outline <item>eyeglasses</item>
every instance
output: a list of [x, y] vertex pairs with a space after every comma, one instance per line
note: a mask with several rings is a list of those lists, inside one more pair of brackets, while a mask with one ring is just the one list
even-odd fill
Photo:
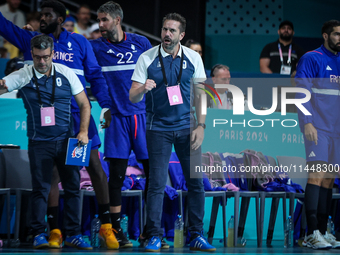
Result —
[[45, 62], [49, 60], [52, 54], [52, 51], [50, 55], [46, 55], [42, 56], [32, 54], [34, 59], [40, 62], [42, 58]]

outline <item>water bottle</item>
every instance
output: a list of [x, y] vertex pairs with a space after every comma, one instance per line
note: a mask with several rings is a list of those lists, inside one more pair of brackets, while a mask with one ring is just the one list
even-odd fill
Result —
[[332, 220], [332, 218], [330, 215], [328, 220], [327, 227], [327, 231], [328, 233], [333, 235], [335, 234], [334, 231], [334, 224]]
[[184, 234], [184, 225], [183, 220], [181, 215], [177, 215], [177, 218], [175, 222], [175, 226], [174, 243], [174, 248], [182, 248], [184, 245], [183, 232]]
[[128, 216], [124, 214], [123, 213], [120, 223], [122, 231], [126, 238], [128, 238]]
[[91, 222], [91, 246], [94, 248], [98, 248], [100, 247], [99, 232], [101, 226], [101, 222], [97, 214], [96, 214], [94, 219]]
[[228, 234], [227, 243], [227, 247], [234, 247], [234, 216], [231, 216], [231, 217], [228, 223]]
[[285, 225], [284, 240], [284, 248], [290, 248], [294, 246], [293, 232], [294, 232], [292, 217], [290, 215], [287, 220]]

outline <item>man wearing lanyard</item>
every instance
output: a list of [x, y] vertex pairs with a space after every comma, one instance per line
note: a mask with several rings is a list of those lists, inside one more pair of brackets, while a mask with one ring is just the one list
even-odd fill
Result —
[[71, 117], [71, 99], [73, 95], [80, 110], [80, 130], [77, 136], [78, 141], [83, 144], [88, 144], [88, 129], [90, 118], [90, 105], [80, 81], [71, 69], [61, 64], [52, 63], [52, 57], [54, 53], [53, 39], [46, 35], [39, 35], [32, 38], [31, 43], [31, 52], [33, 60], [33, 65], [27, 65], [0, 80], [0, 94], [19, 89], [27, 112], [27, 135], [29, 139], [28, 148], [32, 181], [32, 213], [31, 226], [34, 238], [33, 248], [45, 248], [50, 246], [47, 240], [45, 216], [47, 211], [47, 200], [50, 188], [54, 163], [58, 166], [59, 173], [65, 193], [65, 200], [64, 204], [65, 212], [64, 220], [66, 237], [65, 244], [82, 249], [93, 249], [82, 239], [79, 215], [80, 199], [79, 187], [80, 183], [80, 177], [78, 167], [65, 165], [66, 154], [68, 139], [74, 135]]
[[[66, 31], [62, 26], [66, 16], [66, 8], [62, 3], [56, 0], [47, 0], [42, 2], [41, 6], [40, 31], [45, 34], [49, 35], [54, 41], [54, 47], [55, 51], [53, 57], [53, 62], [63, 64], [72, 69], [82, 83], [84, 88], [86, 88], [86, 81], [90, 82], [92, 92], [102, 109], [101, 115], [101, 119], [105, 118], [104, 128], [109, 126], [111, 119], [111, 114], [110, 109], [111, 99], [108, 93], [108, 88], [89, 41], [81, 35]], [[96, 124], [92, 116], [91, 116], [88, 135], [92, 142], [89, 166], [86, 168], [90, 176], [96, 195], [98, 202], [98, 214], [102, 224], [101, 228], [106, 237], [106, 245], [112, 249], [118, 246], [118, 243], [112, 232], [112, 226], [110, 221], [109, 210], [110, 210], [107, 177], [102, 168], [100, 160], [98, 156], [98, 150], [101, 145]], [[30, 51], [30, 39], [40, 33], [36, 32], [31, 32], [20, 28], [4, 18], [0, 12], [0, 35], [17, 47], [23, 52], [25, 63], [31, 64], [32, 58]], [[51, 230], [50, 233], [50, 247], [58, 248], [62, 243], [62, 239], [61, 232], [58, 226], [58, 200], [57, 178], [53, 178], [51, 193], [49, 198], [48, 219]], [[79, 132], [80, 115], [78, 106], [73, 98], [71, 102], [72, 115], [75, 134]]]
[[[204, 136], [205, 116], [200, 114], [201, 106], [197, 104], [196, 109], [198, 124], [195, 119], [192, 107], [194, 96], [192, 92], [194, 88], [190, 79], [201, 78], [205, 80], [205, 73], [202, 60], [198, 53], [180, 44], [185, 34], [186, 20], [180, 15], [176, 13], [170, 13], [163, 18], [163, 25], [161, 35], [162, 41], [161, 45], [156, 46], [142, 54], [138, 60], [132, 78], [133, 83], [130, 92], [130, 100], [134, 103], [140, 102], [146, 93], [146, 104], [147, 118], [146, 123], [147, 129], [146, 134], [147, 146], [149, 157], [149, 185], [147, 197], [148, 202], [147, 211], [147, 233], [149, 241], [144, 250], [154, 252], [160, 251], [163, 232], [161, 225], [164, 191], [166, 185], [169, 160], [173, 145], [181, 164], [188, 188], [189, 231], [191, 235], [190, 250], [215, 251], [214, 247], [209, 244], [203, 236], [203, 222], [205, 197], [202, 178], [190, 178], [195, 166], [201, 165], [201, 146]], [[190, 134], [190, 126], [193, 130]]]
[[299, 60], [304, 53], [304, 51], [297, 45], [293, 41], [294, 30], [293, 23], [289, 21], [283, 21], [280, 25], [278, 30], [279, 38], [278, 40], [272, 43], [267, 44], [263, 49], [260, 56], [260, 71], [263, 73], [278, 73], [284, 75], [290, 75], [296, 70], [296, 66]]

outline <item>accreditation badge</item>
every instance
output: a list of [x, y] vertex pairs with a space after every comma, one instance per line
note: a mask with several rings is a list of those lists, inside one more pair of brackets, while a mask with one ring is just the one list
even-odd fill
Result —
[[53, 107], [42, 107], [40, 108], [41, 122], [41, 126], [54, 126], [55, 124], [55, 108]]
[[178, 85], [175, 86], [168, 86], [167, 89], [166, 87], [169, 100], [170, 106], [176, 105], [183, 104], [183, 100], [181, 95], [180, 86]]

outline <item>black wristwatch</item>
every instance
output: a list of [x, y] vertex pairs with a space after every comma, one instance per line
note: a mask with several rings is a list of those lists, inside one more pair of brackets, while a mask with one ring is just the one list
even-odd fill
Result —
[[198, 123], [197, 127], [198, 126], [204, 127], [202, 128], [205, 129], [206, 127], [205, 123]]

